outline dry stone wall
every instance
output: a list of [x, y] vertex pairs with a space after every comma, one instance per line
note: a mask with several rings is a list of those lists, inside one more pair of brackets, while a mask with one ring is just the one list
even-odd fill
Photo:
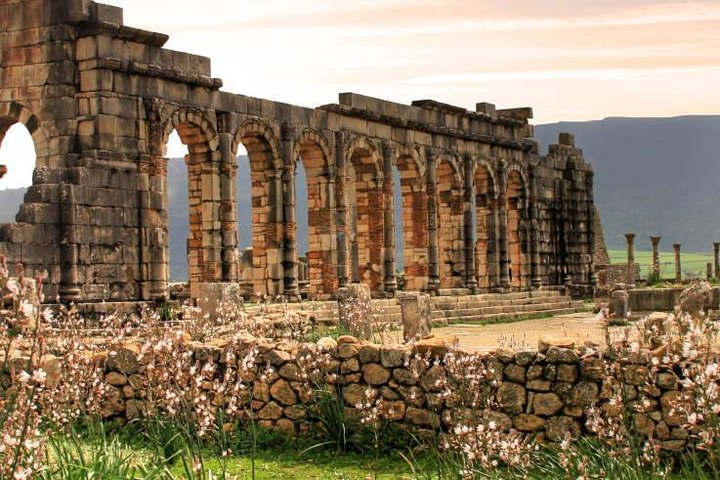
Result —
[[[286, 343], [250, 338], [237, 342], [217, 341], [206, 344], [188, 343], [178, 349], [188, 348], [194, 351], [195, 371], [211, 371], [225, 382], [202, 381], [202, 392], [217, 408], [239, 400], [232, 395], [242, 396], [238, 408], [251, 408], [262, 426], [291, 434], [307, 431], [311, 416], [314, 394], [320, 388], [334, 393], [336, 385], [349, 414], [359, 414], [376, 406], [385, 420], [420, 429], [440, 431], [458, 426], [491, 421], [504, 430], [516, 429], [552, 441], [589, 434], [588, 421], [610, 416], [617, 417], [628, 407], [631, 418], [627, 419], [641, 436], [656, 438], [663, 450], [681, 451], [692, 434], [687, 428], [690, 396], [685, 392], [674, 366], [658, 367], [657, 352], [644, 351], [620, 358], [586, 349], [565, 348], [549, 344], [541, 345], [541, 351], [510, 352], [500, 351], [490, 355], [466, 354], [449, 347], [448, 343], [440, 339], [425, 340], [412, 345], [375, 345], [347, 336], [335, 340], [325, 338], [314, 344], [292, 346]], [[150, 404], [146, 365], [152, 356], [139, 356], [132, 346], [112, 351], [105, 362], [106, 380], [109, 389], [102, 416], [132, 419], [146, 412]], [[245, 364], [244, 374], [237, 374], [237, 381], [246, 384], [248, 389], [228, 388], [227, 371]], [[247, 358], [253, 358], [256, 367], [247, 368]]]
[[[163, 300], [168, 297], [168, 207], [166, 143], [175, 130], [187, 148], [189, 219], [188, 252], [190, 293], [198, 298], [205, 284], [244, 281], [254, 293], [300, 297], [296, 233], [295, 172], [300, 161], [308, 174], [309, 216], [307, 294], [315, 298], [332, 297], [338, 288], [356, 280], [368, 284], [374, 296], [392, 296], [397, 291], [393, 167], [400, 170], [405, 237], [405, 286], [435, 293], [442, 287], [498, 292], [558, 285], [592, 286], [594, 237], [592, 170], [568, 133], [543, 156], [533, 136], [530, 108], [498, 109], [490, 103], [478, 103], [473, 111], [425, 99], [404, 105], [351, 93], [340, 94], [339, 103], [311, 109], [221, 91], [222, 81], [211, 76], [210, 59], [164, 48], [168, 36], [123, 25], [123, 9], [86, 0], [2, 0], [0, 4], [0, 142], [10, 125], [21, 123], [31, 132], [37, 155], [34, 179], [15, 222], [0, 226], [0, 252], [25, 263], [30, 273], [47, 273], [47, 298], [79, 302]], [[240, 259], [237, 216], [236, 157], [241, 145], [248, 151], [251, 169], [253, 218], [251, 263]]]

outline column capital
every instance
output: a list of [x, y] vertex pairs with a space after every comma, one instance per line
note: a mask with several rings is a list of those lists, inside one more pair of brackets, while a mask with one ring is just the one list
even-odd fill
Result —
[[634, 241], [636, 234], [634, 233], [625, 233], [624, 235], [627, 241], [630, 242]]

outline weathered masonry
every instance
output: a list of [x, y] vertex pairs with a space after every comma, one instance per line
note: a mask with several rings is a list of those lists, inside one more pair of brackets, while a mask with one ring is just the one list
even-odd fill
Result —
[[190, 215], [188, 254], [191, 288], [209, 283], [234, 282], [249, 272], [241, 272], [238, 248], [236, 157], [240, 144], [247, 149], [252, 171], [253, 253], [250, 276], [255, 292], [298, 297], [298, 258], [306, 253], [297, 251], [295, 175], [299, 161], [307, 172], [309, 205], [308, 280], [312, 296], [328, 297], [347, 282], [365, 282], [377, 295], [391, 295], [397, 290], [393, 168], [400, 170], [404, 230], [404, 288], [436, 292], [450, 287], [499, 292], [565, 284], [589, 288], [594, 282], [592, 255], [594, 248], [593, 172], [568, 133], [541, 156], [528, 121], [533, 111], [527, 108], [501, 110], [482, 102], [472, 111], [424, 99], [408, 106], [349, 93], [340, 95], [339, 103], [311, 109], [219, 91], [223, 82], [210, 76], [210, 59], [163, 48], [168, 36], [124, 26], [122, 9], [85, 0], [0, 0], [0, 140], [13, 123], [22, 122], [33, 137], [38, 160], [33, 181], [15, 221], [0, 228], [0, 251], [12, 261], [24, 261], [29, 271], [47, 271], [49, 295], [65, 301], [134, 301], [166, 298], [168, 287], [168, 215], [166, 142], [174, 130], [186, 145]]

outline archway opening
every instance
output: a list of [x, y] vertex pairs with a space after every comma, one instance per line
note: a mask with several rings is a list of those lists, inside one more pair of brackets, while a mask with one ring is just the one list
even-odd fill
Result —
[[[284, 291], [283, 247], [282, 243], [283, 231], [283, 204], [282, 171], [279, 161], [275, 156], [268, 140], [262, 132], [258, 132], [250, 123], [238, 136], [238, 151], [246, 150], [248, 160], [250, 184], [238, 189], [238, 197], [250, 195], [250, 221], [239, 219], [240, 238], [248, 234], [241, 232], [249, 230], [251, 237], [250, 245], [245, 247], [241, 256], [240, 274], [241, 282], [247, 295], [281, 295]], [[241, 245], [248, 240], [246, 236]]]
[[528, 284], [527, 280], [529, 276], [527, 269], [527, 262], [524, 261], [524, 257], [527, 253], [526, 242], [526, 236], [523, 229], [525, 224], [524, 219], [526, 204], [525, 191], [523, 179], [517, 171], [513, 170], [508, 174], [507, 187], [507, 219], [508, 257], [510, 277], [510, 285], [514, 288], [519, 289]]
[[[298, 208], [296, 218], [298, 234], [298, 249], [301, 259], [301, 277], [306, 276], [306, 296], [310, 298], [328, 298], [337, 290], [337, 271], [336, 234], [334, 218], [335, 204], [335, 190], [329, 160], [320, 145], [314, 140], [307, 139], [300, 141], [298, 148], [299, 159], [296, 177], [297, 186], [296, 195]], [[301, 204], [307, 207], [302, 209]]]
[[463, 257], [464, 252], [463, 229], [463, 195], [461, 183], [455, 168], [448, 160], [442, 160], [438, 168], [438, 244], [440, 288], [453, 288], [462, 287], [464, 283], [464, 275], [465, 267]]
[[489, 251], [495, 240], [491, 219], [494, 196], [494, 188], [489, 171], [484, 166], [480, 166], [475, 170], [474, 183], [475, 194], [473, 198], [474, 202], [476, 239], [475, 244], [475, 262], [478, 287], [482, 289], [488, 289], [495, 286], [491, 280], [497, 270], [490, 263]]
[[185, 157], [188, 153], [187, 147], [183, 144], [177, 131], [173, 130], [169, 136], [164, 155], [167, 161], [168, 228], [169, 258], [169, 282], [185, 282], [189, 281], [188, 258], [188, 241], [190, 230], [188, 194], [188, 172], [185, 163]]
[[[396, 230], [398, 238], [397, 245], [402, 245], [403, 251], [402, 255], [405, 284], [405, 290], [422, 290], [426, 287], [428, 275], [428, 258], [427, 254], [429, 237], [427, 223], [427, 210], [426, 183], [421, 175], [417, 162], [411, 155], [403, 155], [398, 158], [397, 167], [397, 174], [400, 178], [396, 179], [395, 190], [401, 195], [399, 200], [396, 192], [396, 220]], [[398, 203], [402, 207], [398, 213]]]
[[243, 144], [238, 144], [236, 155], [236, 185], [237, 193], [236, 198], [237, 232], [238, 277], [241, 288], [246, 296], [251, 296], [255, 291], [253, 280], [253, 234], [254, 230], [253, 213], [252, 182], [252, 173], [248, 151]]
[[349, 180], [351, 184], [349, 201], [350, 209], [351, 236], [350, 240], [351, 262], [351, 277], [354, 282], [361, 282], [369, 285], [372, 291], [378, 291], [384, 279], [384, 262], [383, 253], [384, 239], [383, 234], [384, 216], [383, 193], [378, 180], [380, 173], [377, 168], [377, 156], [367, 148], [358, 147], [352, 153], [349, 171]]
[[14, 222], [22, 204], [27, 190], [32, 184], [34, 170], [36, 166], [36, 154], [34, 142], [30, 133], [24, 125], [9, 118], [0, 117], [0, 223]]

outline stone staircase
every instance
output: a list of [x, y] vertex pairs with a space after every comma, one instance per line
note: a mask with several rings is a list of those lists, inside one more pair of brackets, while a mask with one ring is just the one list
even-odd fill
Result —
[[569, 297], [556, 290], [541, 290], [541, 291], [509, 293], [505, 294], [487, 294], [452, 296], [439, 296], [431, 298], [433, 323], [438, 324], [479, 323], [493, 323], [497, 322], [515, 320], [525, 317], [533, 318], [568, 314], [589, 311], [591, 309], [581, 300], [573, 300]]
[[[590, 311], [589, 307], [582, 301], [576, 301], [556, 290], [548, 290], [499, 294], [487, 294], [469, 295], [465, 289], [453, 289], [450, 295], [443, 295], [432, 297], [432, 318], [435, 325], [471, 323], [490, 323], [515, 320], [526, 317], [534, 318]], [[336, 301], [311, 301], [299, 303], [247, 305], [244, 310], [249, 314], [285, 309], [290, 312], [305, 313], [318, 324], [333, 325], [338, 324], [338, 309]], [[398, 325], [402, 323], [401, 309], [399, 301], [394, 299], [373, 299], [375, 321], [376, 325]]]

